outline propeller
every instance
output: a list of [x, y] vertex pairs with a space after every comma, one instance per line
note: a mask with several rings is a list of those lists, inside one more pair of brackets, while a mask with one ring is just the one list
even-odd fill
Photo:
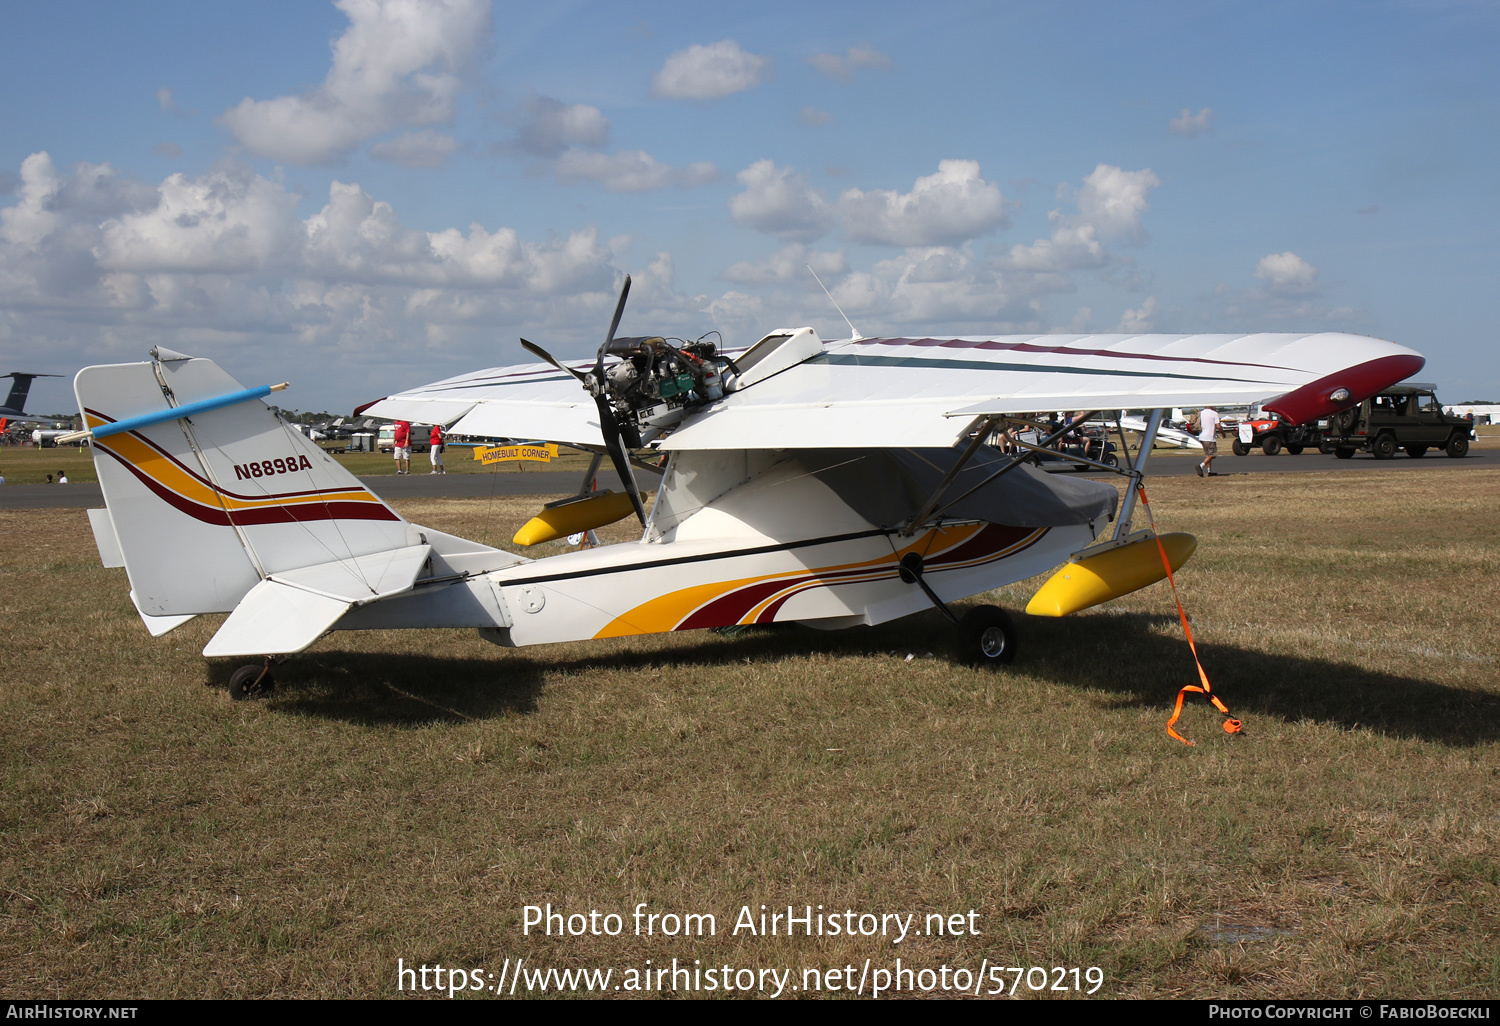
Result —
[[539, 346], [521, 337], [521, 345], [528, 351], [544, 360], [560, 370], [572, 375], [582, 383], [586, 383], [588, 378], [585, 374], [563, 364], [557, 360], [549, 353]]
[[625, 448], [620, 424], [609, 398], [603, 364], [604, 358], [614, 341], [630, 289], [631, 279], [626, 275], [606, 339], [599, 349], [592, 375], [586, 375], [561, 363], [539, 346], [521, 338], [524, 348], [561, 370], [575, 377], [591, 391], [595, 400], [605, 447], [633, 505], [636, 515], [644, 528], [647, 517], [628, 453]]

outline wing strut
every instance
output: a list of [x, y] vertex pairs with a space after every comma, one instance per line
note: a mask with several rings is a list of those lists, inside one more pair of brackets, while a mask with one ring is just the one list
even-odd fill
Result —
[[1117, 421], [1117, 428], [1120, 432], [1122, 448], [1127, 460], [1132, 484], [1127, 490], [1116, 524], [1113, 541], [1122, 542], [1130, 532], [1130, 526], [1137, 497], [1145, 471], [1145, 467], [1154, 446], [1154, 442], [1166, 411], [1159, 408], [1150, 412], [1145, 433], [1140, 437], [1136, 460], [1130, 461], [1128, 447], [1124, 445], [1124, 434]]
[[920, 525], [924, 523], [940, 501], [951, 483], [966, 465], [990, 433], [994, 418], [985, 417], [981, 420], [973, 438], [959, 459], [936, 487], [932, 495], [919, 512], [913, 516], [903, 531], [903, 536], [910, 537]]
[[[914, 517], [903, 532], [903, 536], [909, 536], [928, 520], [938, 516], [959, 502], [987, 486], [1022, 463], [1024, 458], [1013, 458], [978, 484], [940, 506], [936, 505], [944, 498], [943, 493], [952, 478], [972, 453], [973, 444], [954, 469], [939, 486], [920, 514]], [[1099, 411], [1089, 411], [1064, 425], [1035, 445], [1014, 440], [1027, 449], [1050, 451], [1046, 448], [1059, 439], [1076, 425], [1095, 415]], [[1124, 473], [1117, 469], [1085, 458], [1062, 453], [1054, 453], [1067, 459], [1116, 473]]]

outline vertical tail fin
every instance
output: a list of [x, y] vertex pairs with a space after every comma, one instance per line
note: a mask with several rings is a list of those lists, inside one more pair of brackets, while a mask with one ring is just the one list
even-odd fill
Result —
[[18, 415], [24, 412], [24, 405], [27, 400], [32, 381], [38, 377], [57, 377], [62, 375], [12, 372], [0, 376], [11, 378], [13, 382], [7, 398], [4, 403], [4, 408]]
[[[250, 590], [272, 576], [321, 565], [332, 578], [348, 578], [336, 591], [376, 596], [390, 589], [367, 557], [420, 544], [419, 532], [311, 441], [288, 427], [259, 400], [249, 400], [113, 434], [92, 443], [93, 459], [138, 608], [146, 616], [169, 616], [233, 610]], [[242, 391], [241, 385], [211, 361], [161, 351], [152, 362], [88, 367], [77, 373], [74, 389], [88, 429]]]

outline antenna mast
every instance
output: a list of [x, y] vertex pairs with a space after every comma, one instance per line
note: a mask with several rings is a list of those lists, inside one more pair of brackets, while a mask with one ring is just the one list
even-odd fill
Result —
[[816, 273], [809, 264], [805, 265], [842, 317], [851, 330], [851, 341], [857, 341], [865, 338], [857, 330]]

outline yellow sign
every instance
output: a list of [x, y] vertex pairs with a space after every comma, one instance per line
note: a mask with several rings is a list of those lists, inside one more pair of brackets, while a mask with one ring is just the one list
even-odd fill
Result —
[[516, 445], [488, 447], [476, 446], [473, 451], [475, 459], [485, 465], [499, 462], [520, 461], [548, 462], [559, 455], [557, 443], [547, 443], [546, 444]]

